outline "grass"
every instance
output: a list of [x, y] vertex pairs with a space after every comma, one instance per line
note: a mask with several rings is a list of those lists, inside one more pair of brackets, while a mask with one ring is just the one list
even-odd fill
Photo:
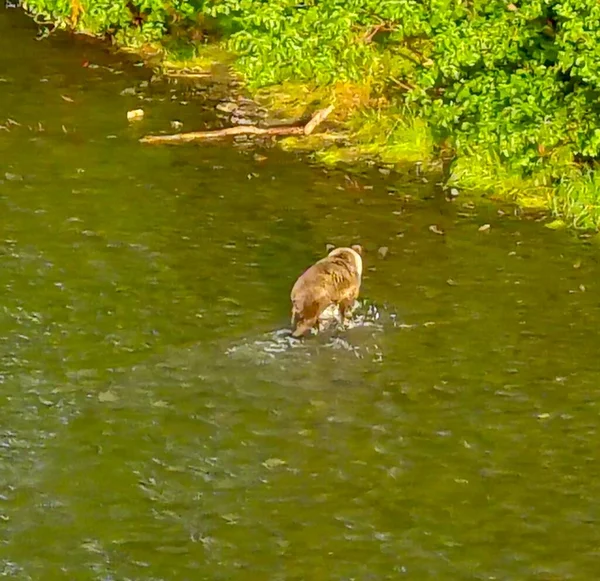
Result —
[[205, 44], [201, 44], [179, 39], [175, 39], [164, 44], [163, 47], [164, 55], [160, 64], [161, 72], [174, 71], [210, 72], [215, 68], [229, 67], [234, 62], [234, 57], [219, 43]]
[[600, 230], [600, 175], [593, 168], [585, 172], [579, 172], [574, 175], [563, 177], [555, 187], [549, 201], [549, 206], [553, 215], [563, 217], [569, 227], [588, 230]]
[[527, 178], [509, 169], [504, 165], [492, 154], [480, 153], [458, 157], [454, 161], [448, 182], [448, 186], [454, 186], [467, 191], [477, 191], [486, 193], [489, 197], [515, 203], [524, 208], [537, 210], [548, 209], [548, 201], [552, 193], [548, 176], [541, 174]]
[[491, 154], [457, 157], [453, 164], [452, 172], [447, 185], [488, 194], [491, 198], [512, 202], [524, 209], [547, 211], [555, 219], [546, 225], [553, 228], [566, 227], [578, 230], [600, 230], [600, 175], [595, 167], [585, 167], [563, 160], [555, 163], [529, 177], [524, 177], [510, 170]]
[[434, 159], [435, 145], [431, 132], [425, 121], [419, 118], [408, 108], [397, 108], [392, 106], [370, 110], [361, 110], [349, 120], [352, 136], [352, 140], [356, 145], [357, 153], [361, 156], [378, 157], [383, 163], [392, 164], [400, 162], [419, 163], [428, 163]]
[[365, 159], [374, 159], [387, 165], [412, 163], [435, 164], [435, 143], [426, 123], [407, 108], [394, 107], [385, 99], [373, 95], [371, 86], [368, 81], [363, 84], [340, 82], [328, 87], [312, 87], [304, 84], [286, 83], [257, 91], [253, 97], [280, 119], [305, 119], [318, 108], [333, 104], [336, 108], [328, 120], [330, 127], [326, 133], [317, 133], [309, 138], [290, 137], [281, 140], [281, 145], [288, 150], [311, 151], [320, 162], [330, 165], [339, 163], [358, 162]]

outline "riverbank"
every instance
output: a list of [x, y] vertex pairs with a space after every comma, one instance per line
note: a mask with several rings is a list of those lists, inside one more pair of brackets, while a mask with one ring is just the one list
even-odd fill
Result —
[[552, 227], [599, 230], [600, 226], [600, 191], [595, 165], [600, 145], [600, 119], [595, 111], [598, 80], [591, 67], [596, 43], [593, 32], [577, 33], [589, 6], [565, 7], [554, 2], [535, 7], [494, 2], [468, 10], [462, 7], [427, 9], [417, 3], [390, 6], [365, 0], [346, 7], [331, 0], [317, 5], [226, 1], [198, 8], [184, 1], [175, 7], [152, 2], [112, 3], [110, 10], [97, 1], [57, 0], [49, 11], [47, 2], [32, 0], [25, 7], [36, 19], [56, 26], [110, 38], [117, 45], [140, 54], [162, 74], [194, 77], [226, 71], [242, 83], [244, 95], [268, 110], [271, 120], [300, 121], [322, 106], [335, 105], [325, 130], [309, 138], [289, 137], [279, 141], [284, 148], [309, 152], [320, 162], [332, 165], [368, 159], [392, 169], [398, 165], [414, 164], [421, 171], [440, 171], [442, 158], [450, 161], [443, 177], [446, 188], [516, 203], [521, 207], [548, 211]]

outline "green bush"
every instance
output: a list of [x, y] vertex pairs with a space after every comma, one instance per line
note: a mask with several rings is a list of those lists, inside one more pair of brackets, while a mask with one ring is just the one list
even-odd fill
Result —
[[[596, 0], [471, 0], [135, 0], [80, 0], [84, 10], [77, 25], [97, 33], [109, 33], [146, 41], [160, 39], [175, 27], [193, 29], [209, 18], [216, 23], [227, 47], [238, 56], [237, 65], [252, 86], [261, 87], [289, 80], [325, 85], [338, 81], [362, 82], [367, 78], [376, 91], [392, 100], [396, 109], [407, 106], [428, 122], [436, 138], [464, 156], [491, 155], [522, 176], [543, 173], [551, 179], [560, 180], [562, 169], [574, 163], [590, 165], [600, 154], [600, 3]], [[28, 9], [57, 21], [68, 22], [76, 0], [28, 0]]]

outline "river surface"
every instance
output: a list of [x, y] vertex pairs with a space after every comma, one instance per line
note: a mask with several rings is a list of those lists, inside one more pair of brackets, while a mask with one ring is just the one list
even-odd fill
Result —
[[[425, 184], [412, 168], [401, 181], [378, 174], [349, 179], [343, 172], [326, 172], [275, 148], [247, 149], [227, 143], [208, 146], [156, 147], [137, 142], [145, 132], [168, 131], [174, 119], [189, 130], [218, 125], [204, 93], [161, 82], [148, 84], [151, 72], [84, 39], [58, 35], [36, 42], [33, 23], [16, 11], [0, 11], [0, 537], [0, 577], [17, 580], [260, 580], [269, 581], [484, 580], [591, 581], [600, 575], [599, 282], [598, 247], [482, 204], [475, 210], [460, 199], [448, 203], [432, 180]], [[356, 325], [293, 344], [286, 339], [290, 286], [303, 269], [325, 253], [325, 244], [364, 244], [366, 271]], [[129, 125], [126, 111], [143, 106], [145, 120]]]

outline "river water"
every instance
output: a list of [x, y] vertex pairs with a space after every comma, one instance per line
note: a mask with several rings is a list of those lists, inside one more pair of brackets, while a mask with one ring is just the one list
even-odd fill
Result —
[[[148, 83], [152, 73], [92, 42], [58, 35], [39, 43], [32, 23], [17, 12], [0, 11], [0, 309], [0, 576], [17, 580], [384, 580], [592, 580], [600, 572], [600, 486], [598, 414], [600, 328], [598, 247], [547, 229], [535, 221], [499, 215], [497, 207], [445, 201], [432, 180], [425, 184], [412, 167], [400, 182], [379, 174], [349, 179], [341, 172], [327, 172], [276, 149], [248, 150], [228, 143], [165, 148], [139, 144], [138, 138], [180, 120], [188, 130], [217, 125], [205, 98], [171, 83]], [[284, 335], [289, 316], [289, 289], [300, 271], [324, 254], [327, 243], [365, 245], [366, 276], [356, 326], [290, 345]], [[143, 106], [145, 120], [128, 125], [125, 112]]]

